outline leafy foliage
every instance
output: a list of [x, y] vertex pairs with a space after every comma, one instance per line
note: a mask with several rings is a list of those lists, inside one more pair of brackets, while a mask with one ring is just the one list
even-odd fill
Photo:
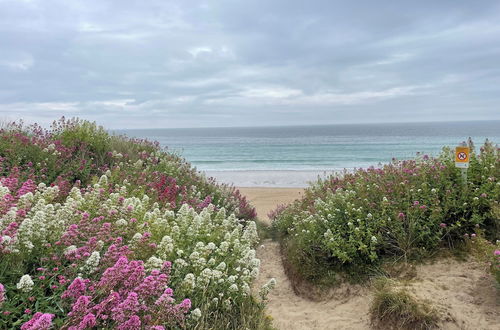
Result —
[[463, 182], [459, 169], [455, 168], [453, 153], [446, 147], [438, 158], [422, 156], [414, 160], [395, 161], [382, 167], [346, 173], [341, 177], [332, 176], [319, 181], [306, 190], [304, 198], [274, 212], [273, 226], [281, 238], [285, 255], [292, 267], [307, 280], [320, 284], [332, 284], [335, 280], [335, 274], [354, 279], [370, 273], [385, 258], [396, 258], [413, 259], [428, 256], [441, 246], [452, 246], [478, 227], [483, 228], [491, 239], [498, 239], [498, 215], [494, 210], [499, 207], [500, 191], [500, 151], [487, 141], [478, 154], [472, 153], [467, 182]]
[[78, 329], [105, 328], [131, 329], [198, 328], [270, 328], [269, 321], [263, 314], [264, 302], [256, 300], [250, 293], [250, 288], [259, 271], [259, 260], [255, 258], [254, 246], [258, 241], [254, 210], [240, 194], [231, 187], [220, 185], [196, 172], [186, 161], [174, 154], [162, 151], [157, 144], [109, 135], [104, 129], [85, 121], [63, 119], [53, 125], [52, 130], [14, 124], [0, 131], [0, 306], [0, 328], [47, 329], [51, 327]]

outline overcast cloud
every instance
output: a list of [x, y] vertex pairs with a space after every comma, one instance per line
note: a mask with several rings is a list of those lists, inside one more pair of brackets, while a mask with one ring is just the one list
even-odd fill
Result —
[[94, 120], [110, 128], [228, 126], [283, 125], [371, 122], [389, 122], [500, 119], [500, 1], [299, 1], [283, 0], [244, 1], [86, 0], [0, 0], [0, 119], [47, 123], [63, 115]]

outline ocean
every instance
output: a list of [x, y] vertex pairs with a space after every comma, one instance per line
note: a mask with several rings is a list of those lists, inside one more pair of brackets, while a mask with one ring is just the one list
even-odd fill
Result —
[[364, 168], [390, 162], [392, 158], [407, 159], [415, 157], [417, 153], [432, 155], [438, 155], [443, 146], [455, 146], [471, 137], [477, 146], [481, 144], [488, 138], [495, 143], [500, 143], [500, 121], [474, 121], [470, 122], [457, 122], [365, 124], [306, 126], [258, 127], [148, 129], [115, 130], [115, 133], [158, 141], [162, 146], [178, 153], [192, 163], [198, 170], [216, 178], [220, 181], [244, 187], [303, 187], [320, 176], [347, 169]]

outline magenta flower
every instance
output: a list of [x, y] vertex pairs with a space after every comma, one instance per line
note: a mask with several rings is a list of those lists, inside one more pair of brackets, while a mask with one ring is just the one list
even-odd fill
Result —
[[495, 250], [494, 253], [495, 256], [500, 256], [500, 250]]
[[401, 211], [398, 215], [398, 218], [403, 219], [405, 218], [405, 214], [402, 212]]
[[136, 315], [133, 315], [125, 322], [121, 324], [116, 328], [119, 330], [130, 330], [141, 329], [141, 322], [140, 318]]
[[21, 330], [46, 330], [51, 328], [52, 326], [52, 321], [54, 317], [54, 314], [36, 312], [38, 313], [35, 313], [32, 319], [21, 326]]
[[415, 206], [419, 205], [419, 201], [414, 201], [413, 205]]
[[89, 314], [86, 314], [78, 326], [78, 329], [86, 329], [95, 327], [96, 325], [97, 324], [95, 315], [91, 313], [87, 313]]

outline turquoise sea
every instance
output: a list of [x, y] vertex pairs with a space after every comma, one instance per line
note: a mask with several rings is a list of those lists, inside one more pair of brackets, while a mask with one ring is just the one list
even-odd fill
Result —
[[363, 168], [389, 162], [392, 158], [403, 159], [413, 158], [418, 153], [433, 155], [438, 154], [443, 146], [455, 146], [470, 136], [478, 146], [487, 138], [496, 143], [500, 143], [500, 121], [473, 121], [463, 122], [407, 123], [305, 126], [215, 128], [143, 129], [114, 131], [119, 134], [159, 141], [161, 145], [179, 153], [200, 170], [224, 182], [232, 183], [238, 186], [259, 186], [294, 187], [304, 186], [319, 175], [345, 169]]

